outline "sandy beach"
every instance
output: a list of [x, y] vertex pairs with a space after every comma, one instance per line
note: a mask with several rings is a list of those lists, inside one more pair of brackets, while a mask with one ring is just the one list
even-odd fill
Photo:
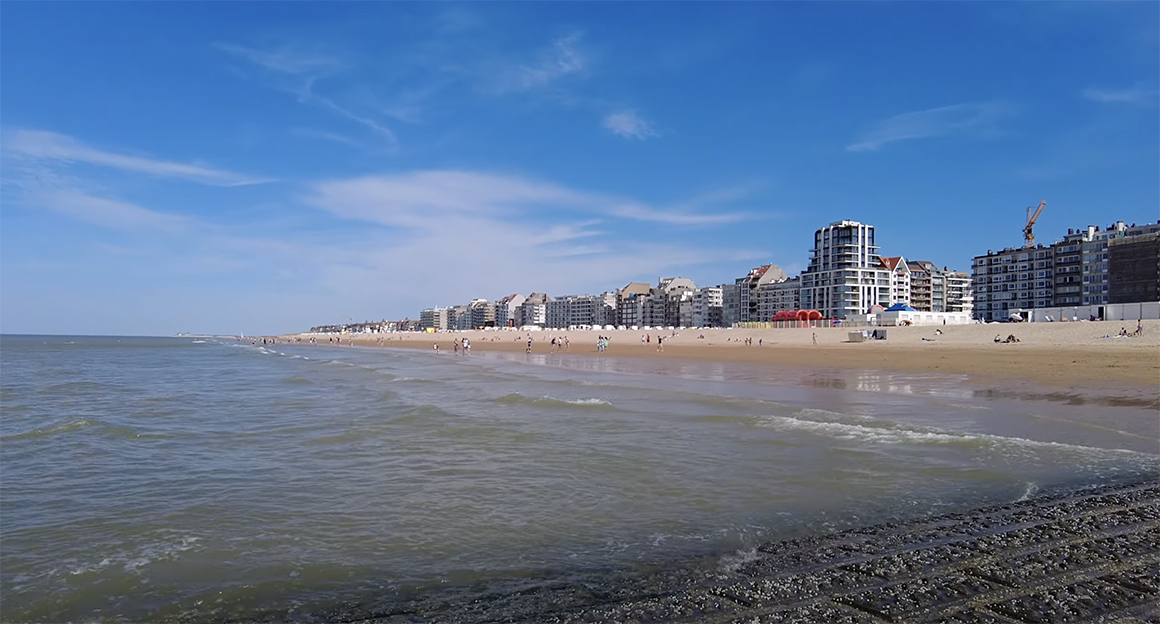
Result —
[[[886, 328], [888, 340], [850, 342], [849, 328], [721, 329], [671, 331], [593, 330], [546, 330], [530, 332], [506, 329], [427, 333], [362, 334], [341, 336], [343, 344], [432, 349], [437, 344], [440, 350], [451, 353], [454, 339], [469, 338], [473, 353], [489, 351], [524, 352], [531, 337], [533, 354], [552, 353], [551, 338], [568, 338], [568, 354], [598, 357], [640, 357], [715, 361], [815, 368], [849, 368], [912, 372], [936, 372], [1033, 381], [1054, 386], [1085, 384], [1133, 385], [1142, 390], [1160, 389], [1160, 321], [1146, 319], [1142, 337], [1118, 337], [1121, 328], [1134, 332], [1136, 323], [1119, 321], [1016, 324], [983, 324]], [[598, 335], [611, 338], [608, 350], [598, 353], [596, 345]], [[320, 343], [337, 337], [332, 334], [299, 334], [304, 341], [314, 336]], [[1020, 342], [995, 344], [995, 337], [1005, 338], [1013, 334]], [[664, 336], [663, 352], [657, 350], [657, 335]]]

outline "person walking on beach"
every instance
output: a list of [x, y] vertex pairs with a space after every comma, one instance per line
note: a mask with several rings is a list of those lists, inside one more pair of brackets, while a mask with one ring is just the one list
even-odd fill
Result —
[[815, 331], [813, 334], [812, 332], [812, 344], [817, 347], [817, 336]]
[[532, 344], [533, 340], [530, 336], [527, 341], [527, 344], [525, 353], [530, 354], [532, 351]]
[[658, 336], [657, 349], [656, 347], [657, 352], [663, 352], [663, 336], [659, 335]]

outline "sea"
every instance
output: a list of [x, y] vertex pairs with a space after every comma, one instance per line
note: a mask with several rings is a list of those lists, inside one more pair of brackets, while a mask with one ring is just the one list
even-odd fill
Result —
[[397, 601], [491, 594], [498, 588], [528, 586], [574, 575], [622, 575], [669, 566], [729, 566], [764, 542], [884, 522], [914, 519], [1032, 497], [1059, 488], [1156, 478], [1160, 471], [1156, 389], [1096, 393], [939, 374], [793, 368], [616, 356], [614, 344], [607, 354], [437, 353], [433, 351], [186, 337], [5, 336], [0, 337], [0, 620], [5, 622], [318, 621], [342, 604], [346, 620], [382, 611]]

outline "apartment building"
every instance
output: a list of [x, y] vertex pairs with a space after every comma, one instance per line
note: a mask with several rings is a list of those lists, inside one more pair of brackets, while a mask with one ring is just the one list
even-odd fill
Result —
[[574, 295], [567, 295], [554, 298], [546, 303], [545, 312], [545, 320], [544, 327], [549, 328], [567, 328], [570, 322], [570, 316]]
[[974, 292], [970, 274], [962, 271], [945, 271], [946, 285], [946, 312], [954, 312], [973, 313], [974, 307]]
[[569, 307], [568, 326], [601, 326], [613, 323], [615, 318], [616, 294], [609, 292], [598, 295], [579, 295], [569, 298]]
[[804, 309], [816, 309], [828, 318], [841, 318], [864, 313], [875, 304], [886, 306], [890, 304], [890, 273], [881, 264], [874, 236], [874, 226], [847, 220], [832, 223], [816, 231], [809, 268], [801, 274], [801, 304]]
[[495, 326], [495, 320], [496, 306], [485, 299], [475, 299], [469, 304], [470, 312], [470, 328], [475, 329]]
[[686, 315], [687, 321], [691, 323], [691, 313], [692, 309], [691, 294], [696, 291], [696, 287], [692, 279], [680, 277], [659, 278], [657, 287], [653, 289], [646, 302], [644, 325], [649, 326], [682, 326], [680, 310], [682, 301], [688, 301]]
[[421, 310], [420, 314], [419, 325], [424, 329], [433, 328], [438, 330], [445, 331], [451, 328], [450, 309], [443, 307], [434, 307]]
[[974, 293], [974, 312], [976, 318], [987, 321], [1006, 320], [1014, 310], [1051, 307], [1054, 300], [1054, 288], [1055, 248], [1038, 244], [1032, 248], [1017, 249], [1009, 248], [996, 252], [989, 250], [986, 255], [974, 257], [972, 264], [972, 285]]
[[546, 326], [547, 320], [547, 305], [551, 298], [545, 293], [531, 293], [520, 306], [519, 322], [519, 326], [529, 326], [534, 325], [542, 327]]
[[915, 307], [911, 304], [912, 296], [911, 292], [912, 276], [909, 264], [902, 255], [895, 257], [879, 257], [882, 268], [890, 272], [889, 301], [891, 305], [895, 303], [903, 303]]
[[692, 295], [689, 327], [719, 327], [723, 324], [722, 309], [722, 287], [704, 287], [696, 290]]
[[465, 331], [471, 329], [471, 309], [469, 305], [462, 305], [458, 306], [454, 306], [450, 308], [449, 320], [450, 328], [461, 331]]
[[1064, 241], [1057, 242], [1053, 246], [1054, 255], [1053, 276], [1053, 306], [1058, 307], [1079, 305], [1082, 300], [1082, 238], [1068, 236]]
[[1160, 232], [1150, 232], [1142, 234], [1115, 238], [1108, 241], [1108, 266], [1109, 270], [1108, 291], [1108, 304], [1149, 302], [1160, 301]]
[[769, 321], [779, 312], [785, 310], [799, 310], [801, 305], [800, 301], [801, 295], [801, 277], [794, 277], [780, 282], [770, 283], [760, 286], [758, 290], [759, 312], [757, 320], [764, 321]]
[[722, 307], [723, 323], [727, 327], [739, 322], [745, 322], [767, 320], [762, 316], [760, 289], [768, 285], [785, 281], [788, 277], [778, 265], [768, 264], [750, 270], [746, 276], [736, 279], [734, 284], [722, 285]]
[[[1101, 230], [1094, 226], [1078, 229], [1069, 229], [1066, 235], [1050, 246], [1038, 245], [1034, 248], [1014, 249], [1010, 248], [976, 257], [973, 262], [974, 309], [977, 318], [990, 321], [1007, 319], [1014, 310], [1073, 307], [1145, 301], [1134, 297], [1146, 296], [1147, 287], [1136, 280], [1140, 270], [1160, 261], [1160, 255], [1148, 255], [1146, 237], [1160, 233], [1160, 222], [1140, 225], [1117, 222]], [[1126, 251], [1120, 262], [1112, 263], [1113, 249]], [[1143, 241], [1139, 249], [1131, 246], [1135, 240]], [[1136, 282], [1137, 286], [1127, 286], [1128, 282]]]
[[646, 302], [653, 289], [648, 283], [632, 282], [617, 291], [617, 324], [627, 326], [643, 326], [646, 312]]
[[1109, 244], [1113, 241], [1130, 239], [1160, 232], [1160, 224], [1127, 225], [1121, 220], [1101, 230], [1095, 226], [1079, 229], [1069, 229], [1067, 235], [1055, 245], [1057, 261], [1055, 272], [1056, 293], [1055, 306], [1100, 305], [1109, 303]]
[[495, 303], [495, 327], [512, 327], [519, 326], [519, 315], [520, 307], [527, 298], [521, 294], [513, 294], [502, 298]]
[[733, 284], [723, 284], [720, 286], [722, 294], [722, 326], [726, 327], [730, 327], [739, 322], [741, 317], [740, 310], [741, 305], [740, 300], [740, 284], [735, 283]]

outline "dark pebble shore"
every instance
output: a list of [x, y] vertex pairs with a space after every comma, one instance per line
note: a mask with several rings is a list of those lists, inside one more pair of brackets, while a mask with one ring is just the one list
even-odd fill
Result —
[[381, 624], [518, 622], [539, 623], [620, 622], [795, 623], [999, 623], [1112, 622], [1125, 624], [1160, 623], [1160, 481], [1084, 489], [970, 512], [765, 544], [752, 556], [733, 565], [578, 578], [448, 600], [417, 599], [368, 612], [358, 609], [314, 615], [333, 621]]

